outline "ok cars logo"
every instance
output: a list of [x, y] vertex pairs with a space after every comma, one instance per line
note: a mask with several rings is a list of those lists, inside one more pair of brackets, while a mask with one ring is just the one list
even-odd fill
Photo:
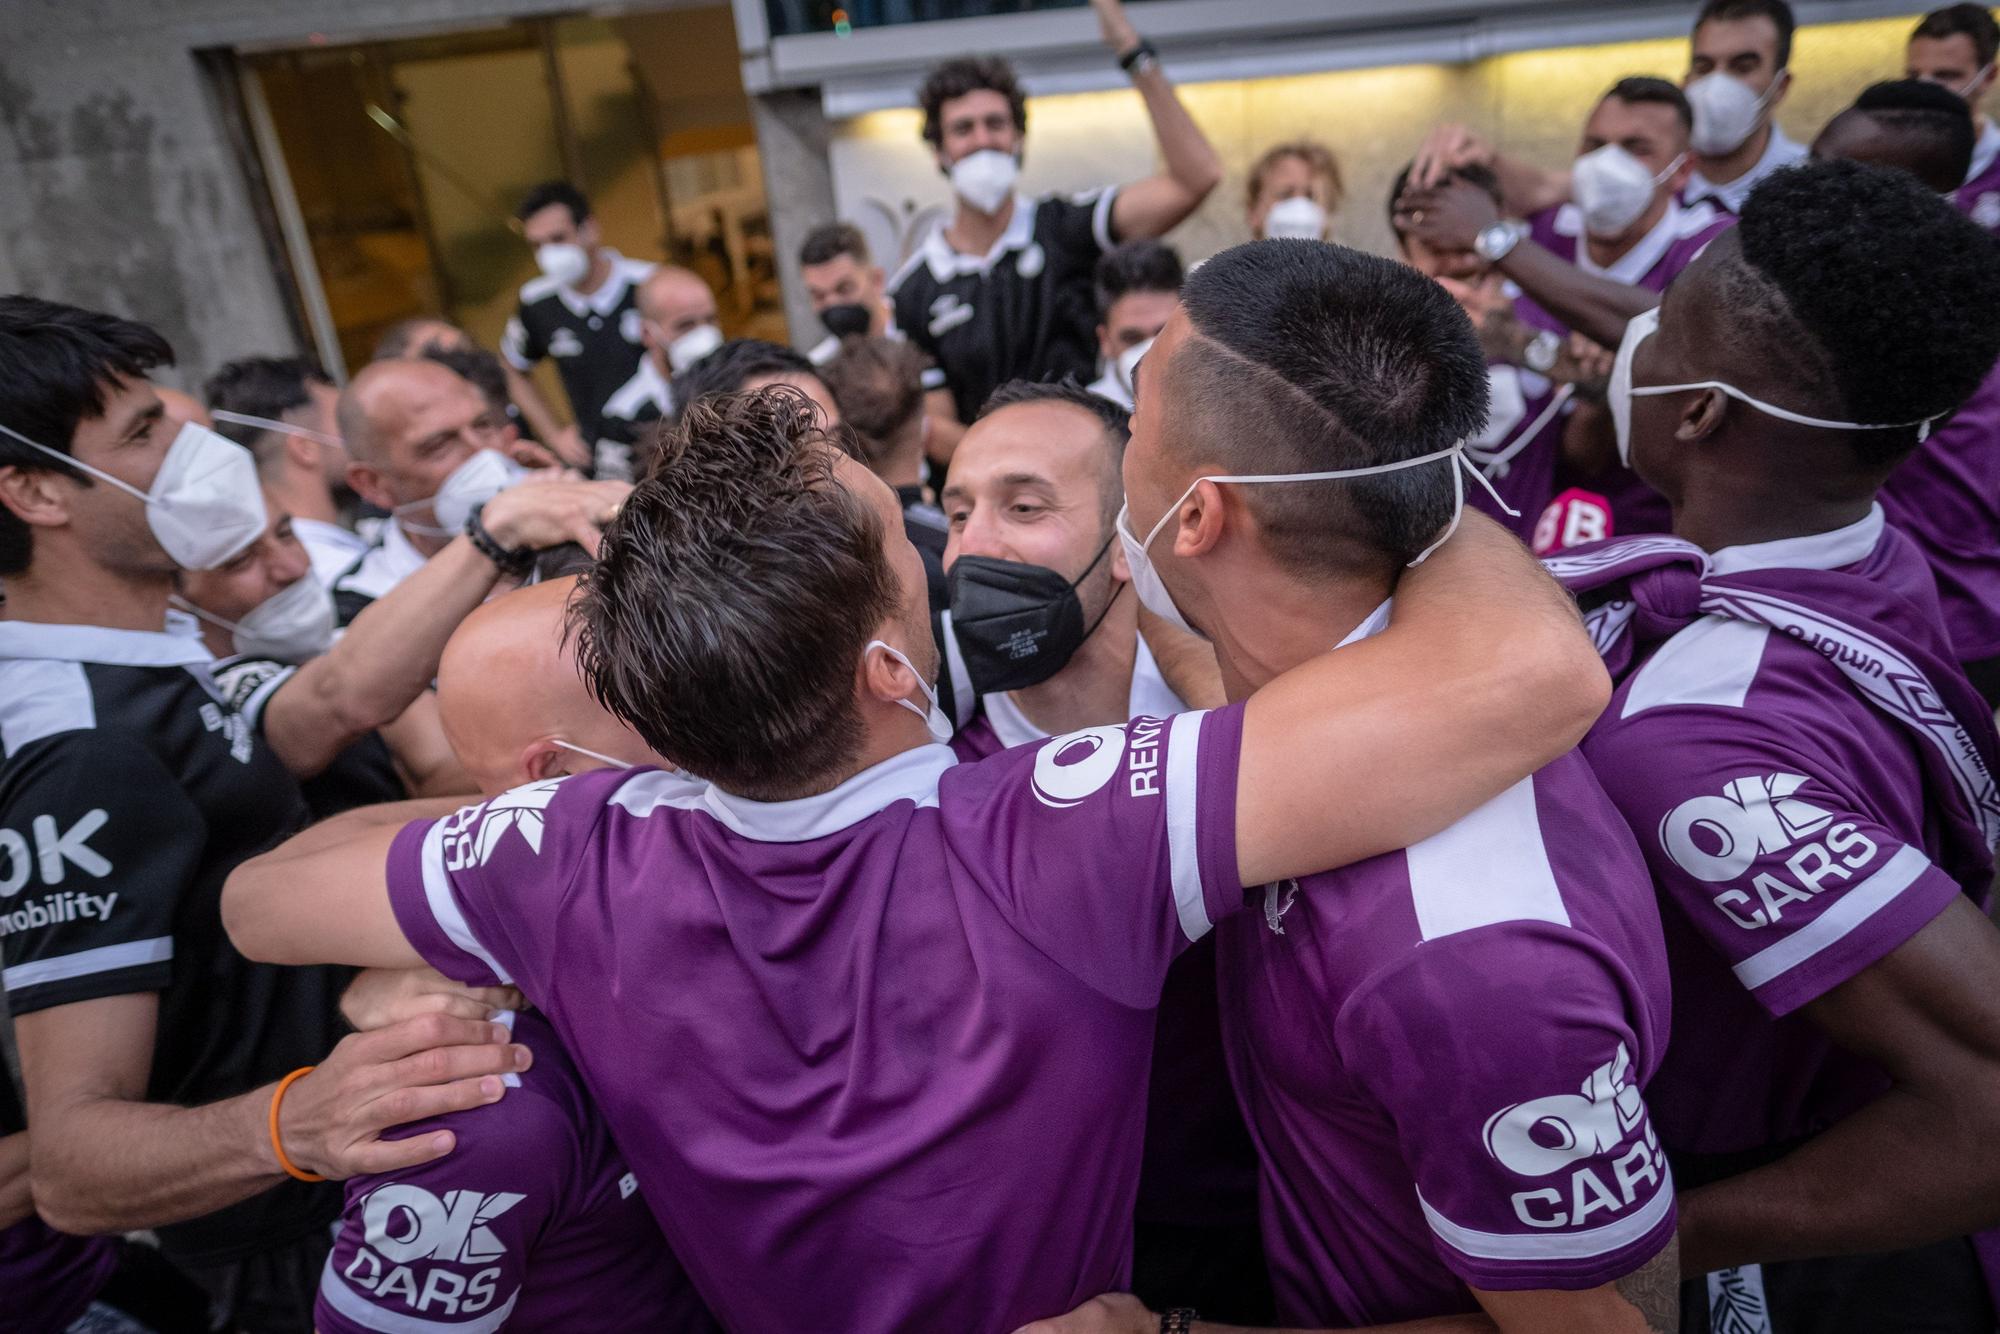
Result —
[[1096, 727], [1049, 740], [1037, 754], [1032, 779], [1034, 794], [1044, 805], [1058, 809], [1076, 806], [1103, 788], [1113, 777], [1125, 752], [1127, 736], [1124, 726]]
[[1507, 1170], [1519, 1177], [1542, 1178], [1567, 1171], [1567, 1181], [1513, 1194], [1511, 1201], [1518, 1220], [1537, 1229], [1582, 1226], [1598, 1213], [1615, 1215], [1656, 1194], [1667, 1178], [1665, 1160], [1647, 1119], [1642, 1094], [1632, 1080], [1628, 1049], [1621, 1042], [1612, 1060], [1590, 1072], [1577, 1093], [1560, 1093], [1505, 1107], [1488, 1118], [1482, 1137], [1488, 1153]]
[[483, 1193], [461, 1190], [446, 1192], [442, 1199], [419, 1186], [398, 1183], [384, 1186], [368, 1195], [363, 1214], [365, 1245], [396, 1265], [425, 1260], [477, 1265], [500, 1258], [507, 1248], [488, 1225], [520, 1203], [526, 1196], [510, 1192]]
[[1792, 796], [1808, 779], [1801, 775], [1780, 773], [1760, 777], [1750, 776], [1730, 781], [1720, 795], [1697, 796], [1678, 805], [1663, 818], [1659, 833], [1662, 848], [1679, 867], [1697, 879], [1710, 884], [1736, 879], [1761, 856], [1778, 853], [1831, 824], [1834, 814]]

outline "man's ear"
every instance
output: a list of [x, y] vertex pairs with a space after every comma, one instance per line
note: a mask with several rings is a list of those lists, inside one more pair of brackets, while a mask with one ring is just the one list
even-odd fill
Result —
[[1729, 399], [1720, 390], [1708, 389], [1694, 395], [1683, 412], [1676, 428], [1675, 438], [1686, 443], [1702, 443], [1709, 439], [1720, 427], [1729, 408]]
[[530, 742], [521, 752], [515, 768], [516, 777], [521, 777], [523, 782], [537, 782], [563, 774], [571, 755], [546, 739]]
[[382, 509], [393, 511], [396, 506], [396, 501], [385, 485], [380, 470], [371, 464], [358, 461], [350, 461], [347, 471], [347, 481], [350, 488], [365, 501]]
[[69, 522], [68, 488], [62, 486], [60, 474], [48, 469], [8, 467], [0, 467], [0, 505], [24, 523], [40, 527], [59, 527]]
[[322, 451], [327, 447], [318, 442], [299, 435], [286, 435], [284, 448], [288, 461], [297, 467], [311, 473], [318, 473], [323, 469]]
[[1222, 538], [1226, 522], [1225, 507], [1225, 493], [1220, 485], [1205, 479], [1197, 483], [1192, 493], [1178, 504], [1171, 526], [1174, 531], [1170, 549], [1179, 557], [1196, 557], [1212, 551]]

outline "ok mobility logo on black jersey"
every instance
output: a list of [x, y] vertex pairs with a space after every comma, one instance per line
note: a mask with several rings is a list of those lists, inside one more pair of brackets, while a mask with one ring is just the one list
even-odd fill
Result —
[[[100, 895], [76, 889], [55, 889], [70, 878], [71, 867], [99, 880], [110, 874], [113, 864], [89, 846], [87, 841], [108, 822], [107, 811], [94, 808], [64, 830], [52, 815], [35, 815], [28, 834], [0, 827], [0, 935], [84, 920], [106, 920], [119, 896], [116, 892]], [[52, 892], [23, 903], [15, 902], [33, 877]]]

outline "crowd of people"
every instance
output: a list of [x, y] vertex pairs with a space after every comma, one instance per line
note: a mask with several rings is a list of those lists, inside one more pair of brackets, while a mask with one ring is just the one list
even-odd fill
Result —
[[[1245, 243], [1190, 265], [1163, 240], [1223, 179], [1220, 159], [1117, 0], [1091, 2], [1156, 131], [1160, 172], [1082, 195], [1017, 191], [1029, 103], [1004, 60], [952, 59], [922, 83], [923, 134], [954, 208], [892, 273], [852, 223], [828, 219], [797, 256], [824, 338], [732, 341], [699, 274], [618, 255], [572, 183], [537, 186], [516, 214], [538, 268], [495, 354], [440, 317], [398, 324], [344, 385], [297, 356], [234, 360], [189, 395], [153, 382], [175, 353], [145, 322], [25, 294], [0, 297], [0, 965], [18, 1077], [0, 1078], [0, 1331], [483, 1334], [505, 1330], [1099, 1334], [1327, 1330], [1995, 1334], [2000, 1283], [2000, 937], [1988, 915], [2000, 809], [2000, 128], [1984, 115], [2000, 34], [1988, 9], [1951, 4], [1915, 26], [1902, 76], [1868, 86], [1806, 146], [1772, 120], [1793, 84], [1786, 0], [1708, 0], [1681, 79], [1633, 73], [1580, 113], [1573, 166], [1546, 171], [1459, 125], [1422, 132], [1386, 200], [1397, 257], [1335, 245], [1346, 184], [1327, 145], [1276, 144], [1248, 175]], [[568, 412], [530, 377], [552, 358]]]

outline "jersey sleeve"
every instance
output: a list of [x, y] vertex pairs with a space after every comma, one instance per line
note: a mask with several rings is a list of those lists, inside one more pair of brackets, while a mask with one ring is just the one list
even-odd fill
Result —
[[608, 797], [628, 774], [616, 769], [528, 784], [438, 820], [414, 822], [398, 833], [389, 852], [387, 876], [391, 905], [407, 938], [427, 962], [449, 977], [471, 985], [519, 984], [533, 997], [553, 970], [556, 925], [563, 896], [585, 858], [591, 838], [604, 816]]
[[376, 1334], [385, 1330], [421, 1330], [428, 1334], [488, 1334], [509, 1324], [542, 1237], [565, 1216], [577, 1161], [572, 1132], [539, 1100], [518, 1088], [501, 1101], [473, 1111], [397, 1129], [383, 1136], [393, 1140], [448, 1127], [458, 1139], [452, 1154], [393, 1174], [353, 1178], [344, 1184], [345, 1201], [334, 1244], [323, 1269], [313, 1312], [318, 1334]]
[[95, 729], [69, 732], [32, 743], [14, 756], [0, 806], [0, 956], [8, 1005], [16, 1016], [74, 1002], [164, 989], [172, 978], [174, 920], [197, 872], [207, 833], [201, 814], [149, 747], [133, 735]]
[[211, 669], [212, 679], [230, 707], [243, 716], [258, 730], [262, 731], [265, 708], [280, 688], [298, 672], [296, 666], [265, 659], [234, 659]]
[[1118, 192], [1118, 187], [1110, 186], [1073, 194], [1051, 196], [1040, 202], [1040, 207], [1052, 211], [1050, 237], [1065, 253], [1087, 264], [1115, 246], [1119, 240], [1113, 233], [1112, 214]]
[[1893, 951], [1944, 910], [1962, 890], [1913, 842], [1874, 815], [1853, 775], [1832, 772], [1827, 760], [1760, 726], [1752, 714], [1731, 710], [1724, 729], [1686, 709], [1661, 709], [1625, 723], [1589, 749], [1594, 769], [1637, 835], [1658, 887], [1766, 1010], [1780, 1017], [1812, 1001]]
[[501, 355], [516, 371], [526, 374], [549, 353], [544, 336], [538, 332], [531, 332], [524, 308], [510, 318], [503, 330], [500, 346]]
[[1243, 709], [1233, 707], [1095, 728], [1008, 751], [949, 772], [939, 792], [945, 837], [958, 872], [982, 886], [1022, 935], [1086, 983], [1119, 1002], [1147, 1008], [1157, 1003], [1167, 967], [1178, 954], [1246, 901], [1236, 869], [1235, 804]]
[[1426, 942], [1352, 995], [1335, 1020], [1339, 1048], [1394, 1130], [1439, 1258], [1466, 1284], [1486, 1290], [1582, 1290], [1610, 1282], [1642, 1267], [1670, 1242], [1677, 1217], [1668, 1162], [1652, 1128], [1640, 1085], [1658, 1054], [1643, 1050], [1629, 1007], [1633, 989], [1595, 944], [1551, 923], [1506, 923]]

